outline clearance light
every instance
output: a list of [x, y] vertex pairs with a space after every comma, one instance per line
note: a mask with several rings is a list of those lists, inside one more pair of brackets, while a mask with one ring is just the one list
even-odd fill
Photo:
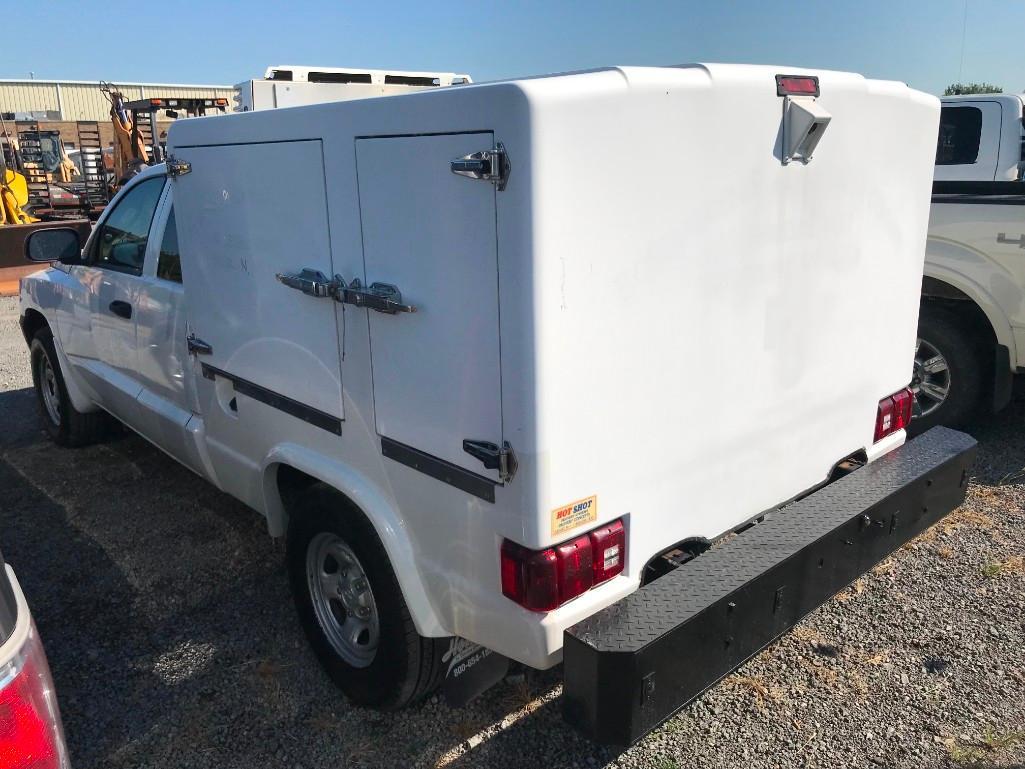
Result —
[[816, 97], [820, 96], [819, 82], [818, 78], [814, 76], [776, 75], [777, 93], [778, 96], [812, 96]]

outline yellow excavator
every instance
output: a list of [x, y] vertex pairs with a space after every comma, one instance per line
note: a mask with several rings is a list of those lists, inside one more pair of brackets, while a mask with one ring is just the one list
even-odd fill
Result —
[[0, 117], [0, 127], [5, 146], [0, 151], [0, 225], [13, 224], [27, 224], [39, 221], [22, 208], [27, 205], [29, 198], [26, 176], [7, 162], [9, 157], [12, 164], [16, 164], [20, 156], [17, 143], [9, 134], [5, 123]]

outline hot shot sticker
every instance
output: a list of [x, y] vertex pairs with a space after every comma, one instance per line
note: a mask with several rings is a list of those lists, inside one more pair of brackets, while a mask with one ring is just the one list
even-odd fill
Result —
[[591, 522], [595, 521], [597, 517], [597, 496], [592, 496], [552, 510], [552, 535], [554, 536]]

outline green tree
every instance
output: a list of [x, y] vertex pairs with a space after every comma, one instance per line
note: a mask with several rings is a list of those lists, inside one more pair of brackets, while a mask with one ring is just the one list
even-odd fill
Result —
[[1002, 87], [993, 85], [988, 83], [953, 83], [946, 88], [943, 95], [946, 96], [976, 94], [980, 94], [1003, 93]]

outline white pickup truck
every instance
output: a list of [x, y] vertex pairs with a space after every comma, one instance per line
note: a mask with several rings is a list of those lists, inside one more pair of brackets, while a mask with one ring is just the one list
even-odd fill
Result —
[[[929, 202], [938, 101], [905, 86], [846, 73], [725, 65], [613, 69], [177, 122], [169, 133], [170, 160], [135, 177], [112, 202], [82, 250], [73, 231], [47, 230], [28, 241], [29, 258], [58, 263], [21, 284], [22, 322], [45, 424], [59, 444], [81, 444], [100, 437], [107, 413], [266, 517], [272, 536], [287, 536], [287, 563], [300, 620], [325, 669], [355, 703], [394, 709], [437, 687], [467, 695], [500, 677], [508, 658], [541, 670], [565, 662], [565, 718], [595, 740], [633, 743], [896, 548], [962, 502], [974, 441], [941, 427], [904, 446], [912, 399], [909, 386]], [[715, 548], [710, 543], [737, 530], [744, 533]]]
[[989, 94], [943, 98], [937, 148], [934, 191], [922, 291], [922, 304], [913, 386], [916, 397], [916, 415], [912, 429], [920, 431], [937, 424], [959, 426], [980, 409], [998, 411], [1010, 401], [1014, 374], [1025, 373], [1025, 124], [1023, 120], [1023, 95]]

